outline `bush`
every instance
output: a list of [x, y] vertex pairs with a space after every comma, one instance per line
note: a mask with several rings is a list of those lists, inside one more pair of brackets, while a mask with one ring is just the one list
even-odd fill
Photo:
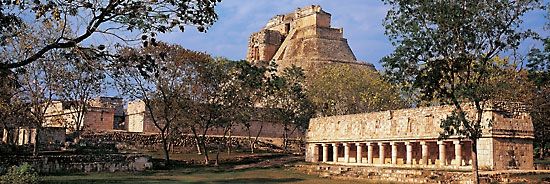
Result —
[[39, 183], [39, 177], [36, 171], [34, 171], [31, 165], [27, 163], [25, 163], [19, 166], [14, 166], [10, 167], [5, 175], [0, 176], [0, 184], [35, 184]]

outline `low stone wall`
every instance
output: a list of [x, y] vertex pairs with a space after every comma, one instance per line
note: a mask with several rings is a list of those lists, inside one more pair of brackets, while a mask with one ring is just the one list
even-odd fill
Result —
[[534, 164], [534, 169], [537, 170], [550, 170], [550, 164]]
[[[151, 150], [160, 149], [162, 145], [161, 139], [159, 134], [145, 134], [139, 133], [117, 132], [108, 132], [110, 133], [93, 134], [83, 135], [83, 141], [93, 143], [115, 143], [118, 149], [129, 150], [135, 149], [146, 150]], [[184, 151], [196, 151], [196, 144], [195, 139], [192, 135], [186, 134], [179, 134], [178, 136], [170, 137], [169, 144], [172, 150]], [[267, 150], [272, 151], [281, 150], [283, 145], [283, 140], [280, 138], [259, 138], [259, 141], [255, 147], [260, 150]], [[234, 136], [230, 140], [232, 149], [239, 150], [248, 150], [250, 143], [248, 137]], [[225, 147], [226, 139], [220, 136], [207, 136], [205, 142], [210, 149], [216, 149], [218, 144], [222, 144], [222, 147]], [[300, 140], [290, 140], [292, 150], [300, 150], [304, 148], [304, 143]]]
[[[376, 181], [408, 183], [447, 183], [468, 184], [473, 183], [471, 171], [455, 171], [431, 169], [411, 169], [387, 167], [348, 166], [340, 165], [313, 164], [303, 164], [299, 165], [295, 165], [294, 168], [299, 171], [303, 172], [307, 174], [318, 175], [322, 177], [326, 177], [344, 179], [364, 179]], [[531, 183], [533, 182], [522, 176], [542, 175], [546, 175], [550, 174], [550, 170], [507, 170], [505, 171], [480, 171], [479, 175], [481, 183]]]
[[7, 157], [2, 160], [0, 166], [6, 168], [11, 165], [19, 165], [26, 162], [30, 164], [40, 173], [59, 173], [90, 172], [117, 172], [140, 171], [151, 169], [153, 165], [149, 156], [133, 154], [102, 154], [100, 155], [70, 155], [50, 156], [28, 157]]
[[316, 164], [305, 164], [295, 166], [296, 169], [308, 174], [318, 175], [322, 177], [341, 178], [354, 178], [389, 182], [412, 183], [471, 183], [471, 172], [454, 172], [435, 170], [404, 169], [400, 168], [390, 168], [368, 167], [347, 166]]

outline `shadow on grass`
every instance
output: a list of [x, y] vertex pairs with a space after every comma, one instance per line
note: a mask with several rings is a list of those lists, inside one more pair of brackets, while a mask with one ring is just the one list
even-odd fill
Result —
[[191, 184], [204, 184], [208, 183], [221, 184], [231, 183], [238, 184], [246, 184], [263, 183], [261, 184], [268, 183], [266, 184], [273, 183], [286, 183], [303, 181], [303, 179], [297, 178], [235, 178], [233, 179], [226, 179], [216, 180], [205, 182], [191, 182]]
[[132, 178], [91, 178], [87, 179], [83, 178], [79, 178], [77, 179], [73, 179], [53, 180], [49, 180], [41, 182], [41, 183], [50, 184], [89, 184], [110, 183], [120, 183], [135, 184], [156, 183], [174, 183], [178, 182], [177, 180], [165, 179], [154, 179]]

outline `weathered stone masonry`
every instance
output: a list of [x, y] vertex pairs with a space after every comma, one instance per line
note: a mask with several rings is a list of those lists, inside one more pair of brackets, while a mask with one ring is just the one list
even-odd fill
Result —
[[[350, 115], [316, 118], [311, 120], [306, 137], [307, 144], [306, 161], [311, 162], [321, 162], [331, 164], [427, 168], [458, 169], [471, 169], [471, 158], [472, 148], [471, 141], [454, 137], [443, 140], [437, 140], [441, 131], [440, 121], [452, 113], [452, 108], [448, 106], [438, 106], [430, 107]], [[526, 113], [518, 112], [511, 114], [494, 107], [486, 108], [482, 116], [483, 136], [477, 143], [479, 165], [481, 169], [492, 170], [519, 169], [533, 169], [533, 128], [530, 116]], [[467, 110], [469, 117], [475, 117], [475, 111], [469, 105]], [[493, 126], [488, 126], [490, 121]]]
[[331, 14], [323, 11], [321, 7], [317, 5], [313, 5], [300, 8], [291, 13], [276, 16], [269, 20], [265, 27], [258, 32], [252, 34], [249, 39], [248, 48], [246, 59], [253, 63], [265, 63], [273, 60], [282, 68], [294, 65], [299, 66], [306, 70], [318, 64], [343, 63], [362, 65], [374, 69], [374, 65], [358, 62], [356, 58], [343, 35], [343, 28], [331, 28]]

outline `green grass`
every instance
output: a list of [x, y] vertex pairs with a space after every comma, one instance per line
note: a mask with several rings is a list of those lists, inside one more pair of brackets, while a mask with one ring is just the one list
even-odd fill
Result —
[[[174, 169], [168, 170], [151, 170], [143, 172], [129, 173], [76, 173], [52, 175], [42, 177], [44, 183], [59, 183], [63, 184], [74, 183], [82, 184], [97, 183], [119, 183], [126, 184], [157, 183], [181, 183], [204, 184], [211, 183], [215, 184], [228, 183], [249, 184], [258, 183], [262, 184], [283, 183], [299, 183], [306, 184], [329, 183], [347, 184], [364, 183], [368, 181], [362, 180], [349, 180], [322, 178], [315, 175], [307, 175], [291, 169], [277, 168], [267, 168], [269, 169], [256, 168], [240, 170], [236, 170], [230, 169], [236, 165], [245, 164], [251, 160], [240, 160], [236, 158], [251, 157], [263, 157], [258, 160], [252, 158], [253, 162], [273, 158], [273, 153], [260, 153], [252, 154], [245, 152], [234, 152], [230, 154], [224, 153], [220, 153], [220, 160], [222, 165], [219, 167], [195, 165], [176, 165]], [[175, 153], [170, 155], [171, 160], [180, 161], [184, 161], [195, 160], [195, 163], [202, 163], [205, 156], [194, 153]], [[163, 159], [162, 152], [158, 151], [156, 152], [144, 152], [149, 155], [156, 159]], [[208, 155], [212, 161], [215, 159], [215, 152]]]
[[140, 173], [101, 173], [79, 174], [66, 175], [48, 176], [43, 177], [44, 183], [77, 183], [81, 184], [96, 183], [125, 183], [130, 184], [153, 183], [181, 183], [204, 184], [211, 183], [215, 184], [222, 183], [233, 183], [246, 184], [259, 183], [263, 184], [278, 183], [298, 183], [305, 184], [328, 183], [351, 184], [368, 182], [364, 180], [341, 180], [325, 178], [321, 178], [317, 176], [303, 174], [296, 171], [281, 168], [263, 169], [251, 169], [239, 171], [221, 171], [197, 168], [189, 168], [187, 169], [180, 169], [159, 171], [159, 170]]

